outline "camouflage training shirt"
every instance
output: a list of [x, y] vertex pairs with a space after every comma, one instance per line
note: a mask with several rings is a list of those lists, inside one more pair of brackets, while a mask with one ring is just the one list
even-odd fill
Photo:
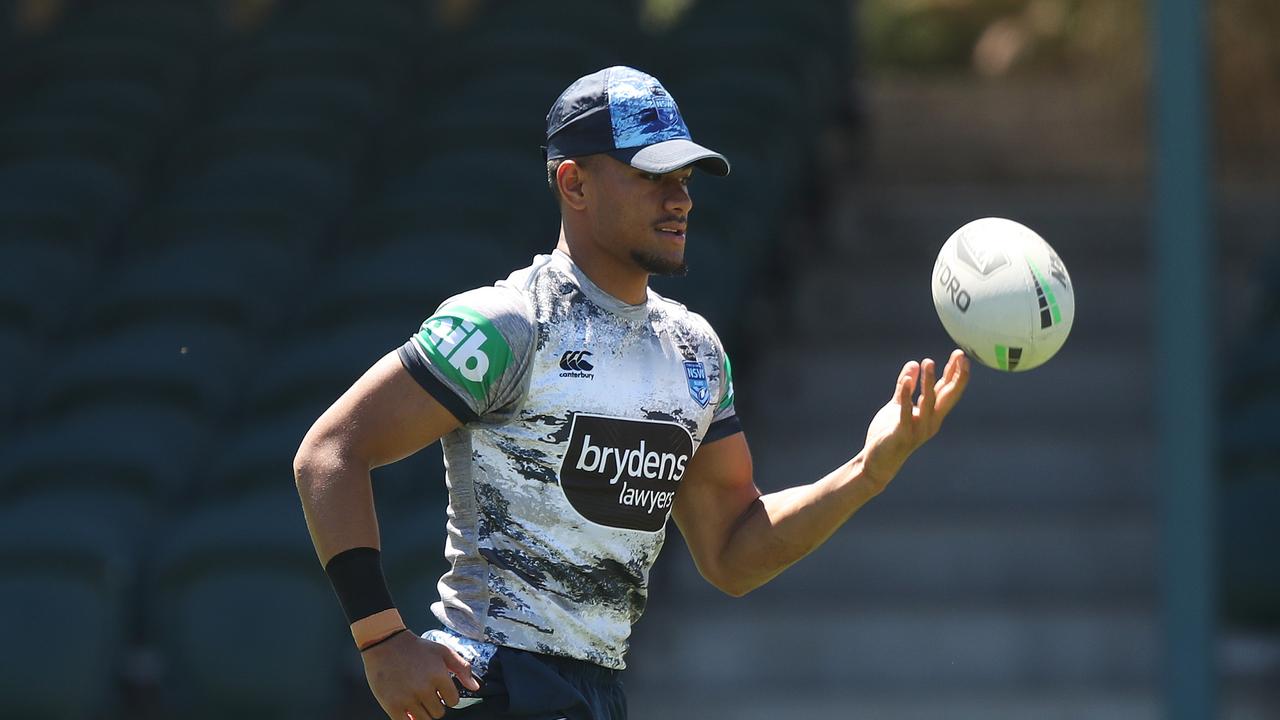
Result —
[[588, 661], [621, 670], [631, 628], [645, 607], [649, 571], [663, 543], [667, 518], [687, 464], [700, 444], [739, 432], [729, 362], [715, 333], [702, 317], [650, 290], [645, 304], [628, 305], [597, 288], [564, 252], [555, 251], [493, 286], [470, 291], [446, 300], [398, 352], [401, 362], [424, 388], [464, 424], [442, 439], [449, 496], [446, 554], [452, 568], [438, 583], [442, 599], [431, 608], [441, 623], [462, 636], [489, 643]]

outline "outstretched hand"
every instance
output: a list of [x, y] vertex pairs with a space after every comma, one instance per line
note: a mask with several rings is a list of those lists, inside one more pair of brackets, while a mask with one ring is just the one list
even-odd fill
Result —
[[[863, 468], [878, 494], [889, 483], [912, 453], [938, 432], [944, 419], [960, 400], [969, 380], [969, 361], [961, 350], [953, 351], [941, 376], [935, 380], [936, 366], [932, 359], [926, 358], [923, 362], [909, 361], [902, 368], [891, 400], [877, 412], [870, 424], [863, 453]], [[918, 386], [918, 399], [912, 402]]]

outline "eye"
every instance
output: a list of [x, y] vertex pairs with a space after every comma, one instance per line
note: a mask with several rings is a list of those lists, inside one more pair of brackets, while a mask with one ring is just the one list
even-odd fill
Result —
[[653, 173], [643, 172], [642, 177], [647, 181], [654, 182], [658, 182], [662, 180], [662, 175]]

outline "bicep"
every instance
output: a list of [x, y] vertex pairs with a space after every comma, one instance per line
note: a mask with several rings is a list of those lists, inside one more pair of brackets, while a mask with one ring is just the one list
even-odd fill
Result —
[[691, 460], [678, 490], [673, 510], [675, 520], [701, 573], [710, 580], [717, 574], [718, 562], [733, 532], [761, 495], [753, 480], [753, 467], [749, 448], [744, 433], [739, 432], [700, 447]]
[[414, 453], [460, 426], [460, 421], [418, 383], [403, 366], [394, 351], [379, 360], [354, 383], [314, 424], [303, 443], [304, 447], [328, 448], [339, 447], [348, 455], [368, 464], [371, 469], [397, 461]]

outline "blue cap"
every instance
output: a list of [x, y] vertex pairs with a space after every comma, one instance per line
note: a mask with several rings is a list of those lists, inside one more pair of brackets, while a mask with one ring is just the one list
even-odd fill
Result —
[[674, 171], [692, 164], [709, 173], [721, 176], [729, 174], [730, 166], [725, 156], [693, 142], [675, 101], [656, 78], [630, 67], [613, 66], [583, 77], [571, 84], [556, 100], [547, 116], [546, 158], [550, 160], [604, 153], [645, 172], [660, 174]]

